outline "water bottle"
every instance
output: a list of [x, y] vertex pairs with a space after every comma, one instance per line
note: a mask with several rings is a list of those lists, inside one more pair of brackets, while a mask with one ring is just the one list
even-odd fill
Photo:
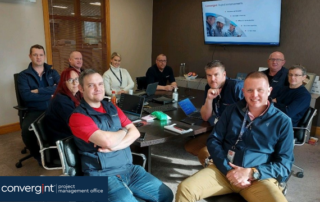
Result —
[[173, 94], [172, 93], [172, 98], [174, 101], [175, 102], [179, 101], [178, 100], [178, 94], [177, 89], [179, 88], [175, 88]]
[[116, 104], [116, 98], [115, 91], [112, 91], [111, 103], [112, 102], [115, 106]]
[[184, 77], [185, 71], [185, 63], [181, 63], [180, 66], [180, 71], [179, 69], [180, 73], [179, 71], [179, 76]]

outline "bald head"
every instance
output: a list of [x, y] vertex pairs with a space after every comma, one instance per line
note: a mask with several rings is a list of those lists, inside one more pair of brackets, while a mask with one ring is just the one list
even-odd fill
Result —
[[270, 76], [274, 76], [277, 72], [281, 70], [281, 69], [284, 65], [286, 61], [285, 60], [284, 54], [278, 51], [277, 51], [270, 54], [268, 60], [268, 64], [269, 72]]
[[75, 51], [71, 52], [69, 59], [69, 64], [79, 72], [80, 72], [80, 70], [83, 64], [82, 55], [79, 51]]

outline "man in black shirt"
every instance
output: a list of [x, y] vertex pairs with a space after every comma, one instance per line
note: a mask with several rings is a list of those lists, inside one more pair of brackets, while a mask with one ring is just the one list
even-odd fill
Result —
[[[166, 65], [167, 61], [167, 57], [163, 54], [161, 54], [157, 56], [156, 60], [156, 64], [150, 67], [146, 73], [147, 80], [147, 84], [158, 82], [157, 90], [162, 90], [171, 91], [175, 88], [177, 87], [173, 73], [172, 69], [171, 67]], [[169, 80], [169, 85], [167, 85], [167, 84]]]

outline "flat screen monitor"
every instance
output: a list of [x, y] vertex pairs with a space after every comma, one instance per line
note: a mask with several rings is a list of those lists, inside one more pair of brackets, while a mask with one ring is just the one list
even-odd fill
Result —
[[202, 6], [204, 37], [205, 44], [237, 45], [265, 45], [278, 46], [280, 43], [280, 31], [281, 9], [281, 0], [221, 0], [219, 1], [208, 1], [202, 2]]

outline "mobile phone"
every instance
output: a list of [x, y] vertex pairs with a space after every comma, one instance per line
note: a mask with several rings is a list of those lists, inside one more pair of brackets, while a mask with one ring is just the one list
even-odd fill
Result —
[[138, 140], [140, 141], [144, 141], [146, 133], [147, 132], [140, 132], [140, 136]]

